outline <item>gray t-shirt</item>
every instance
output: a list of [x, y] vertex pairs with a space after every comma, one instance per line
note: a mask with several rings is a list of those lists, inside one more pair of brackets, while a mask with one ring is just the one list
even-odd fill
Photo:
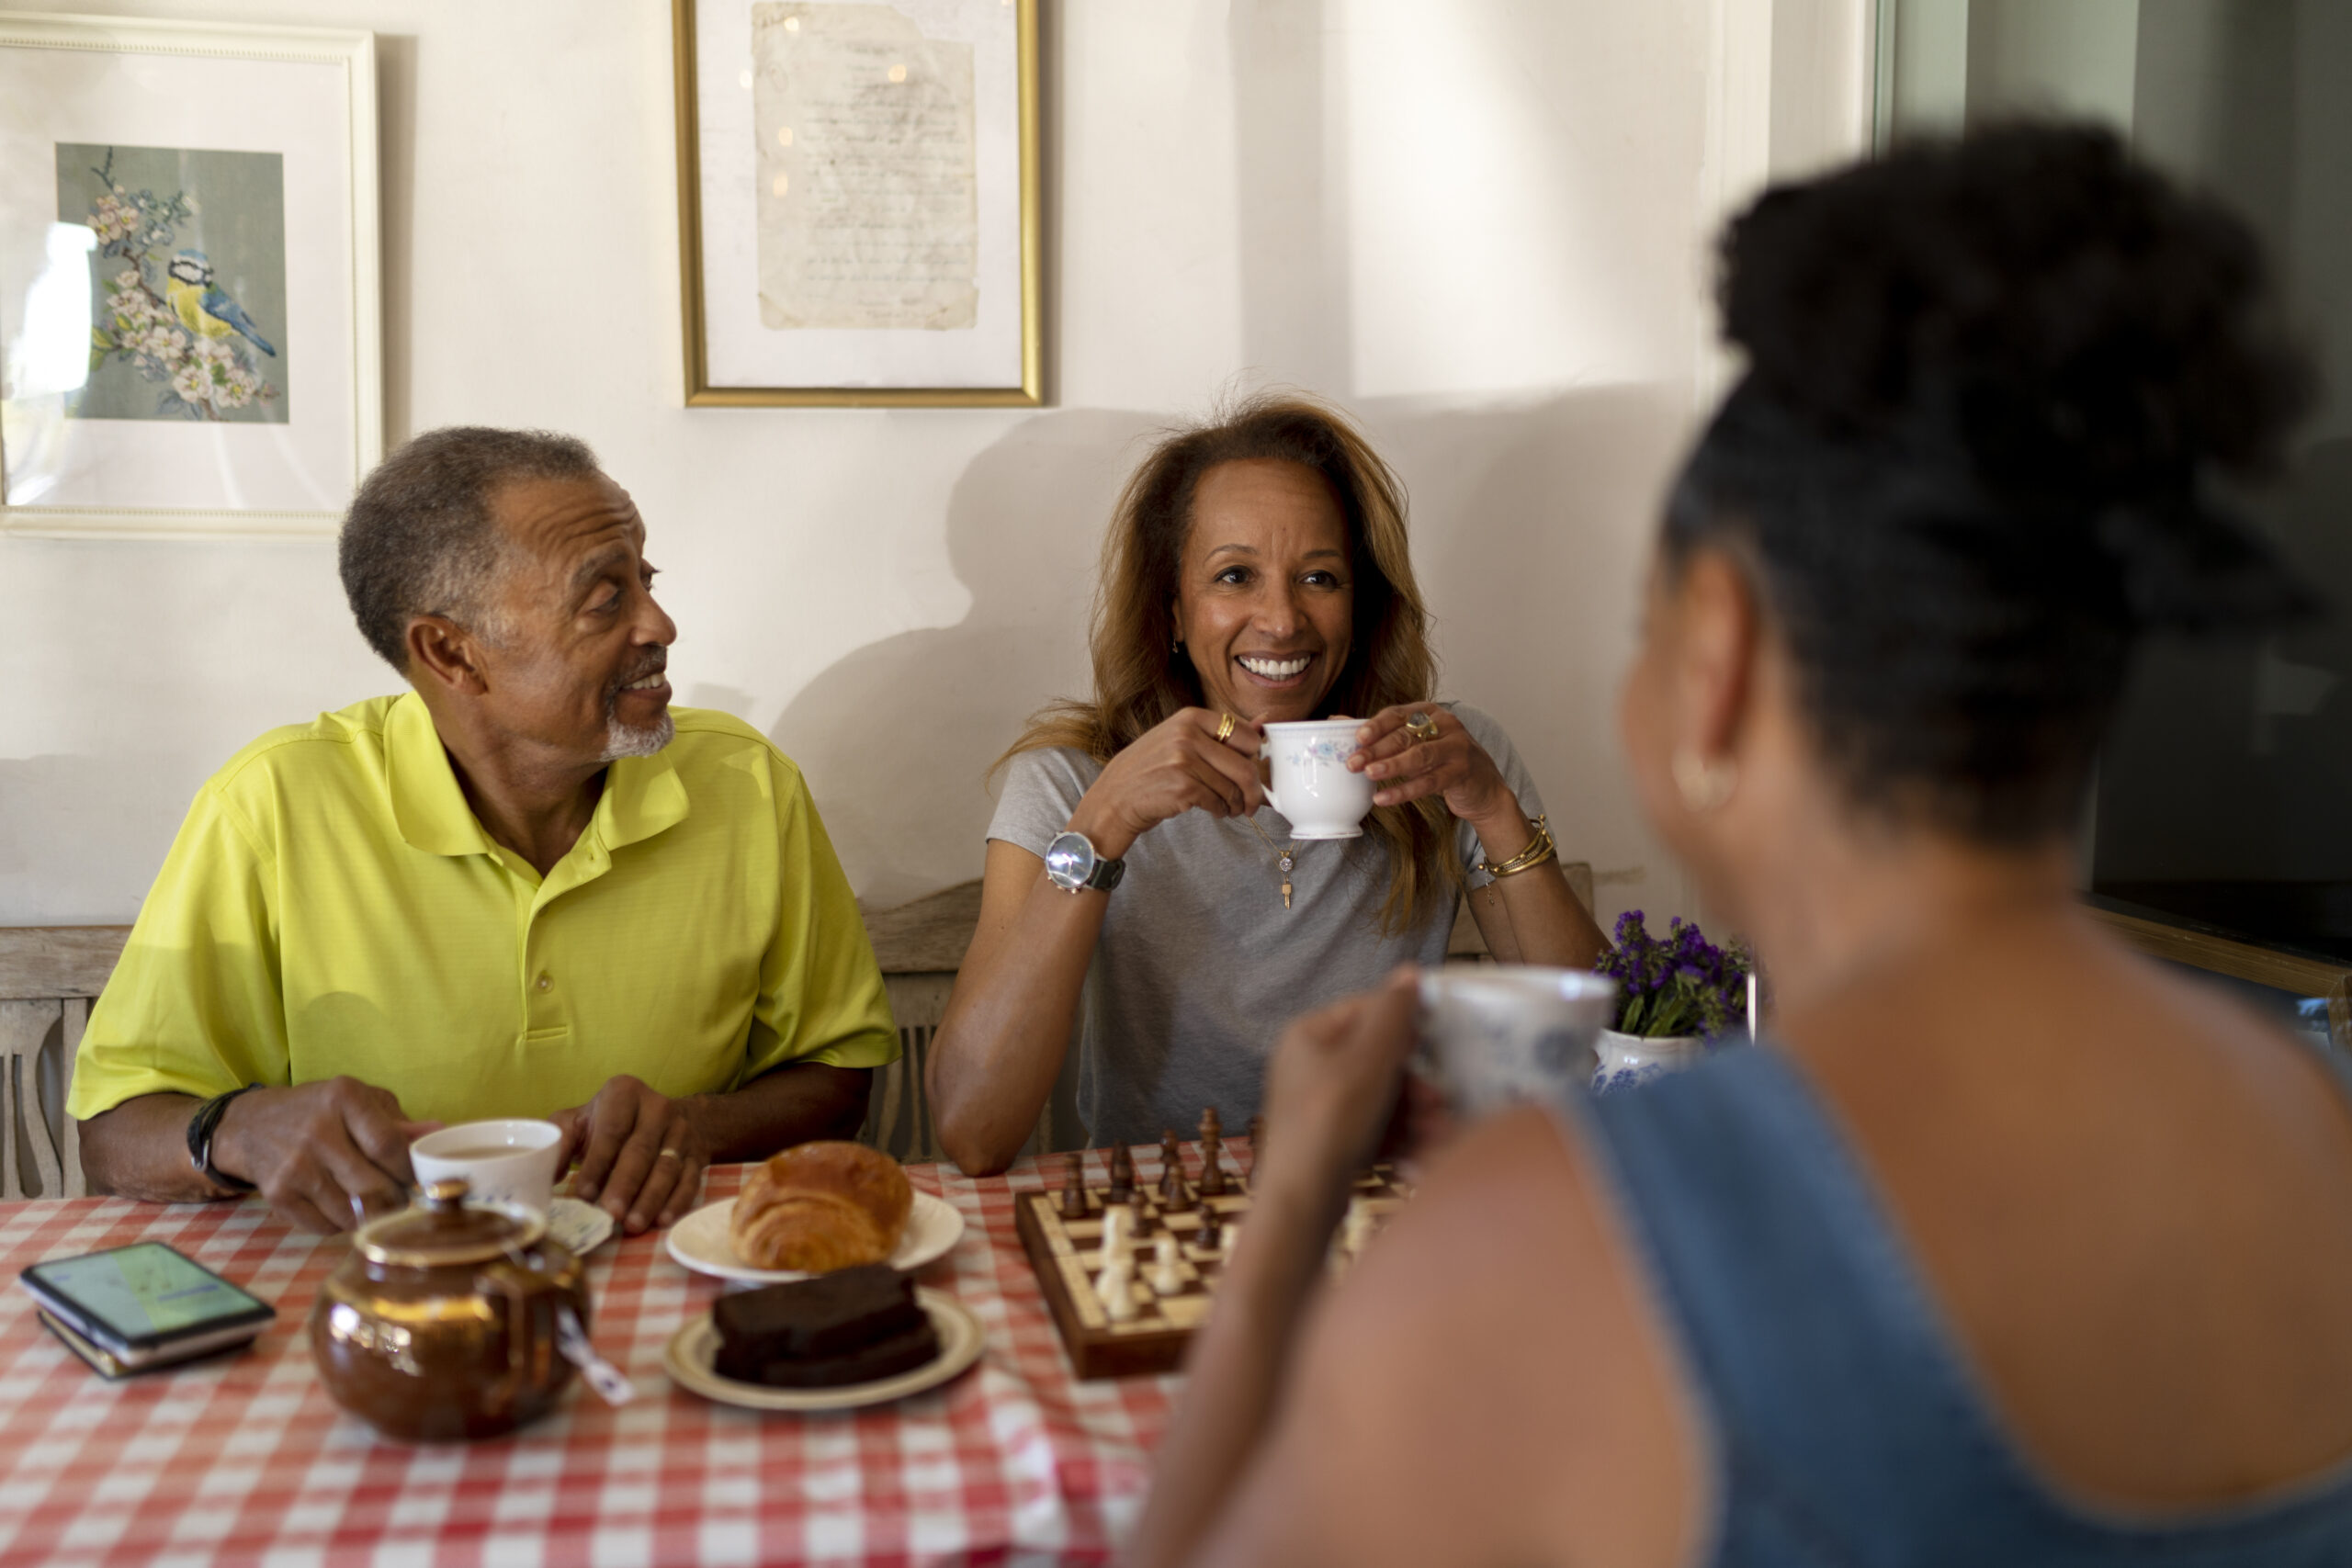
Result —
[[[1387, 935], [1378, 928], [1390, 867], [1376, 838], [1299, 844], [1293, 873], [1294, 907], [1283, 909], [1276, 848], [1290, 841], [1287, 821], [1269, 806], [1256, 815], [1273, 848], [1244, 821], [1192, 809], [1147, 831], [1126, 852], [1125, 880], [1113, 891], [1080, 1003], [1079, 1108], [1093, 1146], [1155, 1142], [1167, 1129], [1190, 1139], [1204, 1108], [1216, 1106], [1226, 1127], [1237, 1133], [1260, 1108], [1264, 1061], [1283, 1027], [1296, 1016], [1378, 984], [1399, 963], [1442, 963], [1455, 913], [1453, 900], [1442, 896], [1422, 927]], [[1012, 759], [989, 835], [1042, 856], [1102, 768], [1078, 750], [1025, 751]], [[1490, 754], [1530, 818], [1544, 809], [1528, 773], [1498, 725], [1485, 714], [1458, 703], [1445, 705]], [[1475, 869], [1485, 857], [1474, 829], [1459, 824], [1454, 847], [1474, 887], [1491, 879]]]

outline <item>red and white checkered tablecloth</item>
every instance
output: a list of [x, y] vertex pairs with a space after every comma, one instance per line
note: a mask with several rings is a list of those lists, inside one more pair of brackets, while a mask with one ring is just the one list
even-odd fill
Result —
[[[329, 1402], [309, 1356], [304, 1325], [317, 1287], [344, 1253], [343, 1241], [295, 1233], [256, 1203], [159, 1206], [100, 1198], [0, 1206], [0, 1563], [88, 1564], [523, 1565], [1103, 1562], [1136, 1518], [1177, 1379], [1076, 1382], [1014, 1231], [1012, 1194], [1046, 1184], [1035, 1161], [977, 1181], [944, 1167], [910, 1167], [913, 1183], [956, 1205], [968, 1224], [960, 1245], [918, 1277], [969, 1306], [987, 1331], [981, 1364], [943, 1388], [891, 1405], [825, 1416], [760, 1413], [713, 1404], [673, 1385], [661, 1367], [666, 1341], [719, 1287], [672, 1261], [658, 1234], [608, 1242], [591, 1257], [597, 1348], [632, 1379], [639, 1398], [616, 1411], [578, 1388], [556, 1415], [509, 1438], [413, 1448], [386, 1440]], [[14, 1274], [29, 1264], [143, 1239], [161, 1239], [277, 1305], [279, 1321], [244, 1355], [110, 1382], [96, 1377], [40, 1326]], [[733, 1195], [742, 1169], [719, 1167], [709, 1175], [708, 1200]]]

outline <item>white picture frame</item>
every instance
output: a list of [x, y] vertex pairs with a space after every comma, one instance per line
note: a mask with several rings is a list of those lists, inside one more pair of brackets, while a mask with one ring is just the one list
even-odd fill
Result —
[[[331, 535], [362, 477], [382, 457], [383, 422], [375, 45], [371, 32], [0, 12], [0, 534], [85, 537]], [[78, 324], [87, 356], [77, 382], [67, 344]], [[198, 186], [224, 193], [207, 209]]]

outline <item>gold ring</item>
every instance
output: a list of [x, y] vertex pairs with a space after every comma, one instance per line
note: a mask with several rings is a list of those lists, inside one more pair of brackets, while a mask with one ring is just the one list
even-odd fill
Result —
[[1411, 744], [1423, 744], [1439, 737], [1439, 725], [1434, 716], [1425, 711], [1417, 711], [1407, 717], [1405, 724]]
[[1227, 740], [1234, 732], [1238, 722], [1236, 716], [1228, 712], [1221, 714], [1220, 721], [1215, 738], [1219, 743]]
[[657, 1159], [678, 1159], [682, 1157], [679, 1151], [673, 1148], [664, 1147], [658, 1153]]

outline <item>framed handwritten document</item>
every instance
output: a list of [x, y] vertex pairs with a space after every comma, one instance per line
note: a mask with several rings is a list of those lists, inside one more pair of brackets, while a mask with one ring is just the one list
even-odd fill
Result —
[[1036, 0], [673, 0], [686, 402], [696, 405], [1036, 405], [1043, 398]]

